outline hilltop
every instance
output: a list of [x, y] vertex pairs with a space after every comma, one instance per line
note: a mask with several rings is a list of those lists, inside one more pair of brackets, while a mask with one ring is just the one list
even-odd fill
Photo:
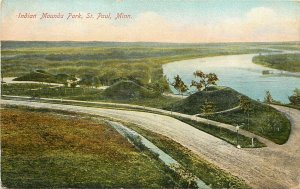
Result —
[[144, 87], [139, 85], [136, 83], [132, 81], [127, 80], [123, 80], [118, 82], [117, 82], [105, 90], [103, 94], [106, 97], [110, 99], [121, 100], [143, 99], [146, 98], [155, 97], [157, 94], [151, 91]]
[[230, 109], [235, 107], [239, 105], [239, 97], [243, 95], [242, 94], [228, 87], [211, 87], [204, 91], [199, 91], [180, 101], [176, 102], [165, 108], [166, 109], [187, 114], [191, 114], [192, 115], [201, 113], [201, 109], [205, 101], [212, 102], [215, 108], [215, 111], [220, 111]]
[[14, 81], [34, 81], [39, 82], [56, 83], [65, 83], [70, 77], [69, 75], [65, 74], [60, 74], [54, 75], [43, 70], [37, 70], [16, 78], [15, 77]]
[[240, 97], [242, 96], [249, 100], [251, 105], [249, 112], [239, 108], [233, 111], [217, 114], [201, 115], [206, 118], [220, 122], [229, 124], [234, 125], [238, 125], [244, 129], [266, 138], [278, 144], [284, 144], [288, 140], [290, 133], [291, 125], [288, 119], [282, 114], [273, 108], [263, 103], [253, 100], [246, 96], [228, 87], [217, 88], [210, 88], [208, 91], [203, 91], [197, 92], [182, 100], [173, 103], [165, 108], [177, 112], [193, 115], [203, 113], [202, 111], [205, 101], [212, 103], [214, 107], [214, 112], [216, 112], [230, 109], [238, 106], [240, 102]]

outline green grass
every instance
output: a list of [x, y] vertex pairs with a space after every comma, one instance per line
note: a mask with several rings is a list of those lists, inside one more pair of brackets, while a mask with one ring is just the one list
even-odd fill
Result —
[[37, 71], [33, 71], [20, 77], [15, 78], [14, 80], [17, 81], [34, 81], [39, 82], [56, 83], [66, 83], [67, 79], [71, 78], [70, 77], [69, 75], [65, 74], [60, 74], [54, 75], [49, 73], [42, 70], [35, 70]]
[[86, 74], [92, 75], [96, 77], [100, 80], [102, 85], [110, 85], [121, 79], [124, 80], [128, 79], [136, 82], [141, 85], [146, 85], [150, 79], [155, 82], [163, 80], [163, 75], [162, 64], [168, 63], [174, 61], [213, 56], [252, 53], [267, 52], [269, 51], [256, 48], [256, 44], [239, 43], [225, 44], [175, 44], [153, 43], [116, 43], [94, 42], [27, 42], [3, 41], [1, 51], [2, 55], [1, 68], [4, 77], [19, 77], [29, 73], [35, 70], [44, 70], [52, 74], [62, 74], [75, 75], [80, 78]]
[[45, 87], [50, 87], [46, 85], [41, 83], [42, 84], [36, 83], [15, 83], [13, 84], [1, 83], [1, 88], [3, 95], [4, 93], [4, 92], [8, 94], [24, 94], [24, 91], [36, 89], [39, 89]]
[[[231, 131], [227, 129], [219, 127], [212, 125], [200, 123], [199, 122], [184, 118], [177, 117], [175, 118], [194, 127], [205, 132], [221, 139], [235, 146], [239, 145], [243, 148], [252, 148], [252, 139], [248, 137], [241, 135], [239, 135], [239, 141], [237, 145], [237, 136], [236, 132]], [[257, 148], [264, 147], [267, 146], [256, 139], [254, 139], [254, 147]]]
[[[215, 126], [197, 122], [189, 119], [183, 118], [176, 116], [172, 116], [172, 117], [190, 125], [198, 129], [210, 134], [223, 140], [235, 146], [237, 145], [236, 137], [236, 133], [224, 128], [222, 128]], [[54, 101], [48, 100], [39, 100], [39, 102], [54, 103], [58, 104], [57, 103], [69, 105], [74, 105], [88, 107], [93, 107], [123, 110], [132, 111], [139, 111], [146, 112], [163, 115], [166, 115], [162, 113], [145, 109], [143, 107], [139, 108], [127, 107], [118, 107], [114, 105], [102, 104], [91, 103], [81, 102]], [[265, 145], [257, 140], [258, 139], [254, 139], [254, 146], [252, 146], [252, 139], [248, 137], [241, 135], [239, 135], [239, 145], [244, 148], [254, 147], [256, 148], [265, 147]], [[5, 99], [8, 97], [2, 97]], [[166, 116], [170, 116], [170, 114], [169, 114]]]
[[279, 103], [273, 102], [272, 103], [272, 104], [286, 107], [295, 109], [300, 110], [300, 105], [286, 104]]
[[155, 159], [139, 151], [124, 138], [108, 125], [86, 119], [80, 119], [77, 117], [62, 117], [56, 114], [53, 114], [17, 109], [6, 108], [1, 111], [1, 138], [2, 146], [1, 169], [2, 185], [11, 188], [111, 188], [117, 188], [121, 187], [130, 188], [161, 188], [172, 187], [176, 184], [170, 174], [162, 164]]
[[267, 47], [280, 50], [298, 50], [299, 52], [300, 48], [300, 43], [298, 42], [294, 42], [296, 43], [285, 44], [271, 45]]
[[[122, 123], [125, 125], [135, 130], [144, 136], [183, 165], [185, 169], [191, 172], [213, 188], [239, 188], [243, 189], [250, 188], [244, 181], [238, 178], [210, 163], [199, 156], [196, 155], [186, 148], [164, 136], [142, 129], [133, 124], [127, 123]], [[62, 185], [58, 182], [63, 182], [64, 186], [81, 187], [108, 187], [95, 182], [91, 184], [85, 184], [84, 182], [76, 183], [76, 179], [70, 176], [67, 171], [71, 171], [77, 173], [75, 169], [79, 165], [85, 169], [79, 169], [84, 172], [77, 175], [78, 176], [82, 176], [86, 171], [95, 170], [98, 165], [99, 157], [93, 158], [89, 161], [84, 157], [78, 157], [73, 160], [74, 154], [68, 154], [66, 159], [64, 156], [66, 149], [64, 149], [64, 153], [61, 154], [62, 158], [55, 158], [51, 159], [51, 168], [47, 169], [48, 171], [43, 170], [39, 172], [35, 171], [35, 174], [41, 173], [42, 174], [47, 174], [43, 177], [38, 178], [43, 180], [41, 181], [37, 181], [28, 183], [29, 188], [36, 187], [38, 183], [40, 187], [58, 187]], [[37, 109], [25, 107], [8, 106], [11, 108], [19, 108], [16, 111], [22, 112], [22, 116], [18, 117], [22, 119], [24, 112], [39, 114], [43, 116], [43, 123], [45, 116], [47, 120], [47, 117], [60, 114], [72, 116], [76, 116], [77, 118], [73, 121], [80, 124], [78, 117], [82, 117], [80, 120], [84, 120], [84, 124], [90, 122], [90, 119], [87, 120], [81, 119], [87, 116], [86, 114], [80, 114], [58, 110], [42, 109]], [[22, 160], [17, 160], [21, 162], [16, 169], [24, 169], [29, 174], [28, 170], [32, 170], [34, 165], [44, 168], [48, 166], [48, 158], [43, 158], [42, 162], [32, 163], [32, 159], [26, 159], [31, 162], [25, 162]], [[151, 185], [147, 185], [147, 189], [153, 187], [155, 188], [171, 186], [175, 184], [170, 180], [162, 181], [162, 186], [154, 185], [157, 183], [151, 183]], [[176, 178], [177, 176], [168, 169], [161, 173], [167, 177], [172, 176]], [[61, 173], [61, 166], [72, 165], [74, 166], [70, 169], [66, 168], [64, 172], [69, 176]], [[94, 173], [87, 179], [98, 179], [99, 175], [101, 171]], [[146, 182], [144, 177], [143, 181], [137, 182], [133, 187], [141, 188], [139, 184]], [[96, 117], [97, 123], [93, 121], [92, 124], [99, 126], [99, 117]], [[60, 153], [60, 152], [59, 150], [52, 153], [54, 157]], [[52, 169], [55, 169], [55, 175], [51, 175]], [[114, 160], [108, 159], [104, 161], [107, 163]], [[160, 162], [155, 162], [158, 164], [155, 166], [160, 168]], [[89, 164], [84, 164], [81, 160], [85, 160]], [[127, 145], [127, 141], [123, 144], [121, 141], [117, 143]], [[53, 177], [62, 177], [61, 179], [57, 178], [53, 181]], [[111, 187], [114, 183], [113, 181], [109, 183]], [[124, 187], [123, 182], [118, 187]], [[13, 160], [12, 164], [16, 164], [16, 160]], [[28, 164], [28, 166], [24, 168], [24, 163]], [[100, 134], [98, 133], [93, 133], [92, 136]], [[89, 132], [94, 132], [94, 130], [87, 132], [87, 134], [91, 134]], [[149, 164], [149, 168], [152, 164], [150, 160]], [[156, 175], [150, 175], [151, 179]], [[17, 185], [15, 179], [13, 185]], [[65, 160], [68, 158], [72, 158], [69, 161]], [[23, 173], [13, 172], [16, 174], [21, 174]], [[34, 160], [39, 160], [39, 158], [34, 158]], [[82, 129], [79, 131], [83, 132], [85, 130]], [[149, 154], [150, 158], [154, 156]], [[133, 152], [137, 152], [135, 148]], [[12, 170], [12, 166], [10, 166], [10, 170]], [[104, 167], [108, 169], [112, 167]], [[78, 178], [83, 180], [86, 178]], [[86, 169], [87, 166], [91, 169]], [[76, 130], [72, 132], [77, 132], [77, 128]], [[141, 171], [138, 169], [134, 171]], [[115, 172], [118, 169], [114, 169]], [[110, 172], [106, 172], [107, 175]], [[129, 176], [125, 177], [129, 179]], [[23, 177], [19, 179], [25, 179]], [[128, 170], [130, 171], [134, 168]]]
[[[183, 118], [176, 116], [172, 116], [172, 117], [190, 125], [198, 129], [210, 134], [223, 140], [235, 146], [237, 145], [236, 137], [236, 133], [224, 128], [222, 128], [215, 126], [197, 122], [189, 119]], [[52, 103], [57, 103], [69, 105], [74, 105], [88, 107], [97, 107], [122, 110], [133, 111], [139, 111], [152, 113], [156, 114], [165, 115], [165, 114], [154, 111], [152, 111], [142, 108], [122, 107], [118, 107], [114, 105], [110, 105], [104, 104], [102, 105], [94, 103], [76, 102], [59, 101], [43, 100], [38, 100], [41, 102]], [[258, 139], [254, 139], [254, 146], [252, 146], [252, 139], [248, 137], [241, 135], [239, 135], [239, 145], [244, 148], [254, 147], [256, 148], [265, 147], [265, 145], [257, 140]], [[166, 116], [170, 116], [169, 114]], [[6, 99], [6, 97], [3, 98]]]
[[[229, 88], [225, 88], [214, 91], [198, 92], [183, 100], [178, 98], [167, 97], [159, 95], [153, 98], [148, 98], [116, 99], [112, 99], [108, 96], [104, 96], [101, 90], [90, 88], [65, 88], [67, 87], [50, 88], [47, 86], [36, 89], [41, 85], [25, 84], [11, 84], [7, 85], [2, 85], [2, 94], [7, 95], [32, 96], [69, 99], [88, 101], [110, 102], [119, 103], [133, 104], [158, 108], [169, 109], [173, 106], [173, 111], [178, 111], [182, 113], [191, 114], [201, 113], [197, 109], [201, 110], [201, 107], [206, 98], [217, 101], [213, 104], [217, 104], [216, 109], [222, 110], [234, 107], [238, 105], [239, 97], [241, 94]], [[253, 109], [250, 114], [248, 127], [248, 116], [241, 110], [219, 114], [206, 116], [206, 118], [224, 123], [235, 125], [244, 125], [243, 128], [244, 129], [271, 140], [279, 144], [283, 144], [288, 140], [290, 131], [290, 123], [287, 118], [276, 110], [258, 102], [251, 100], [251, 102]], [[180, 109], [175, 109], [174, 104], [179, 105]], [[229, 132], [227, 141], [234, 140], [229, 138], [230, 134]]]
[[243, 189], [250, 188], [244, 181], [236, 177], [225, 171], [210, 163], [201, 157], [193, 153], [189, 150], [178, 143], [168, 138], [163, 136], [141, 128], [132, 124], [126, 123], [126, 125], [135, 130], [153, 143], [176, 160], [188, 170], [194, 174], [208, 185], [209, 185], [213, 188], [232, 188], [230, 189], [236, 188]]
[[167, 107], [165, 107], [165, 109], [192, 115], [196, 114], [203, 113], [201, 109], [205, 101], [212, 102], [214, 107], [214, 111], [220, 111], [230, 109], [235, 107], [239, 105], [239, 96], [243, 94], [241, 94], [234, 90], [228, 87], [220, 87], [216, 88], [212, 89], [214, 90], [203, 91], [197, 92], [182, 100], [176, 102]]
[[[248, 115], [240, 109], [237, 110], [219, 114], [206, 115], [202, 115], [202, 117], [224, 123], [241, 126], [244, 125], [242, 128], [258, 135], [266, 138], [278, 144], [283, 144], [288, 140], [290, 132], [290, 123], [288, 119], [278, 111], [273, 108], [259, 102], [255, 101], [236, 91], [228, 87], [210, 91], [204, 91], [198, 92], [190, 96], [183, 100], [173, 103], [165, 108], [166, 109], [175, 111], [180, 112], [186, 114], [197, 114], [202, 113], [201, 108], [206, 100], [213, 103], [215, 108], [215, 111], [219, 111], [229, 109], [235, 107], [239, 105], [239, 97], [244, 96], [250, 100], [252, 109], [250, 113], [249, 122], [248, 126]], [[230, 136], [229, 132], [227, 135]], [[206, 132], [213, 133], [208, 131]]]
[[282, 70], [293, 72], [300, 72], [300, 54], [277, 54], [275, 55], [262, 55], [253, 57], [253, 60], [252, 60], [254, 63], [263, 65], [269, 67], [277, 69]]
[[[35, 97], [56, 98], [90, 101], [110, 102], [142, 105], [149, 106], [158, 108], [162, 108], [170, 105], [171, 104], [181, 99], [176, 98], [168, 97], [156, 94], [152, 91], [145, 89], [144, 87], [138, 86], [129, 82], [130, 86], [134, 88], [139, 88], [138, 93], [134, 91], [128, 91], [123, 88], [127, 86], [127, 81], [124, 86], [121, 81], [120, 85], [122, 84], [121, 88], [113, 86], [112, 89], [108, 89], [108, 92], [105, 94], [103, 90], [96, 89], [92, 88], [79, 88], [59, 87], [51, 88], [47, 85], [33, 84], [2, 84], [2, 94], [5, 95], [28, 96]], [[131, 95], [139, 95], [138, 98], [127, 98], [130, 97], [136, 97]], [[127, 97], [125, 98], [123, 93], [121, 93], [123, 90]]]
[[248, 123], [248, 118], [247, 114], [240, 110], [218, 114], [206, 116], [206, 118], [224, 123], [228, 123], [229, 124], [242, 126], [242, 128], [258, 135], [266, 138], [278, 144], [284, 144], [288, 139], [290, 134], [291, 126], [290, 122], [285, 115], [282, 114], [273, 108], [263, 104], [253, 101], [252, 102], [253, 109], [249, 115], [249, 126]]
[[156, 97], [160, 95], [141, 86], [132, 81], [119, 81], [111, 86], [105, 90], [103, 94], [107, 99], [126, 100], [140, 99], [151, 98]]

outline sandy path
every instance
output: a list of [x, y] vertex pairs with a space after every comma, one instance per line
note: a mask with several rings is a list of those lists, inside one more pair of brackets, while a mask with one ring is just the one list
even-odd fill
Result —
[[[300, 136], [299, 111], [293, 110], [291, 115], [292, 119], [292, 131], [290, 139], [286, 144], [281, 146], [277, 145], [265, 148], [257, 149], [238, 149], [221, 140], [173, 118], [166, 116], [143, 112], [86, 107], [32, 102], [6, 100], [2, 100], [1, 104], [23, 105], [28, 106], [42, 108], [47, 108], [63, 110], [67, 110], [104, 116], [135, 123], [146, 129], [162, 134], [180, 143], [184, 146], [213, 163], [239, 177], [243, 179], [248, 183], [255, 188], [273, 189], [290, 188], [299, 188], [299, 183], [300, 174], [299, 170], [300, 164], [300, 155], [299, 151], [300, 147]], [[286, 108], [280, 108], [281, 111], [286, 111]]]

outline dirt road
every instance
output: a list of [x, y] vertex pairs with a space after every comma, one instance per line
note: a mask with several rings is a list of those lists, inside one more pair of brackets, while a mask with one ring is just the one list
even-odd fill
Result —
[[[219, 127], [225, 128], [234, 132], [236, 132], [236, 130], [235, 126], [228, 124], [222, 123], [215, 121], [203, 118], [204, 117], [198, 117], [194, 115], [190, 115], [177, 112], [173, 112], [166, 110], [156, 108], [137, 105], [129, 104], [114, 103], [106, 102], [84, 101], [66, 99], [62, 100], [63, 99], [45, 98], [40, 98], [40, 100], [44, 100], [52, 102], [62, 102], [81, 103], [97, 105], [110, 105], [116, 107], [123, 108], [127, 108], [131, 109], [131, 108], [150, 111], [160, 114], [170, 115], [188, 119], [196, 121], [202, 123], [213, 125]], [[265, 138], [259, 136], [255, 134], [240, 128], [239, 133], [241, 135], [243, 135], [250, 138], [255, 138], [257, 139], [268, 146], [276, 145], [275, 143]], [[8, 97], [9, 99], [22, 100], [30, 100], [31, 98], [32, 97], [21, 96], [1, 95], [4, 97]]]
[[[292, 132], [289, 141], [285, 144], [280, 146], [276, 145], [265, 148], [255, 149], [238, 149], [231, 145], [221, 140], [173, 118], [166, 116], [143, 112], [97, 108], [43, 103], [22, 101], [2, 100], [0, 104], [23, 105], [33, 107], [66, 110], [104, 116], [134, 123], [144, 128], [166, 136], [178, 142], [200, 156], [239, 177], [243, 179], [250, 185], [255, 188], [273, 189], [296, 188], [300, 188], [300, 155], [299, 151], [300, 147], [300, 121], [299, 116], [300, 112], [297, 110], [291, 110], [290, 116], [292, 120]], [[282, 107], [277, 107], [280, 111], [287, 112], [288, 110]]]

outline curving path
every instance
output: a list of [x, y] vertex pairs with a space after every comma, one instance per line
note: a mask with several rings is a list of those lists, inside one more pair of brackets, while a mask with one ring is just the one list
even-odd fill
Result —
[[4, 83], [11, 84], [41, 84], [55, 86], [64, 86], [64, 84], [54, 83], [41, 82], [35, 81], [14, 81], [14, 79], [18, 78], [16, 77], [4, 77], [3, 80]]
[[[289, 141], [285, 144], [280, 146], [278, 145], [265, 148], [255, 149], [238, 149], [219, 139], [197, 129], [178, 120], [168, 116], [142, 112], [97, 108], [68, 105], [53, 104], [33, 102], [6, 100], [1, 100], [1, 104], [21, 105], [39, 108], [46, 108], [72, 111], [113, 118], [119, 120], [130, 122], [137, 124], [141, 127], [166, 136], [178, 142], [200, 156], [201, 156], [220, 167], [245, 180], [251, 186], [255, 188], [273, 189], [296, 188], [300, 188], [300, 173], [299, 169], [300, 163], [300, 123], [299, 116], [300, 112], [297, 110], [291, 110], [290, 116], [292, 123], [292, 132]], [[281, 111], [286, 112], [287, 108], [277, 107]]]
[[[115, 107], [133, 109], [131, 108], [142, 110], [146, 110], [154, 112], [160, 114], [170, 115], [188, 119], [202, 123], [213, 125], [219, 127], [220, 127], [236, 132], [236, 130], [235, 126], [207, 119], [200, 117], [195, 116], [197, 115], [190, 115], [177, 112], [174, 112], [166, 110], [155, 108], [143, 106], [130, 104], [112, 103], [108, 102], [104, 102], [84, 101], [63, 99], [45, 98], [39, 98], [39, 100], [45, 100], [52, 103], [53, 102], [66, 102], [81, 103], [97, 105], [109, 105]], [[240, 134], [250, 138], [255, 138], [259, 140], [261, 142], [269, 146], [278, 145], [273, 142], [267, 139], [255, 134], [240, 128], [239, 133]], [[33, 98], [29, 97], [23, 96], [1, 95], [4, 97], [8, 97], [9, 99], [22, 100], [30, 100]]]

